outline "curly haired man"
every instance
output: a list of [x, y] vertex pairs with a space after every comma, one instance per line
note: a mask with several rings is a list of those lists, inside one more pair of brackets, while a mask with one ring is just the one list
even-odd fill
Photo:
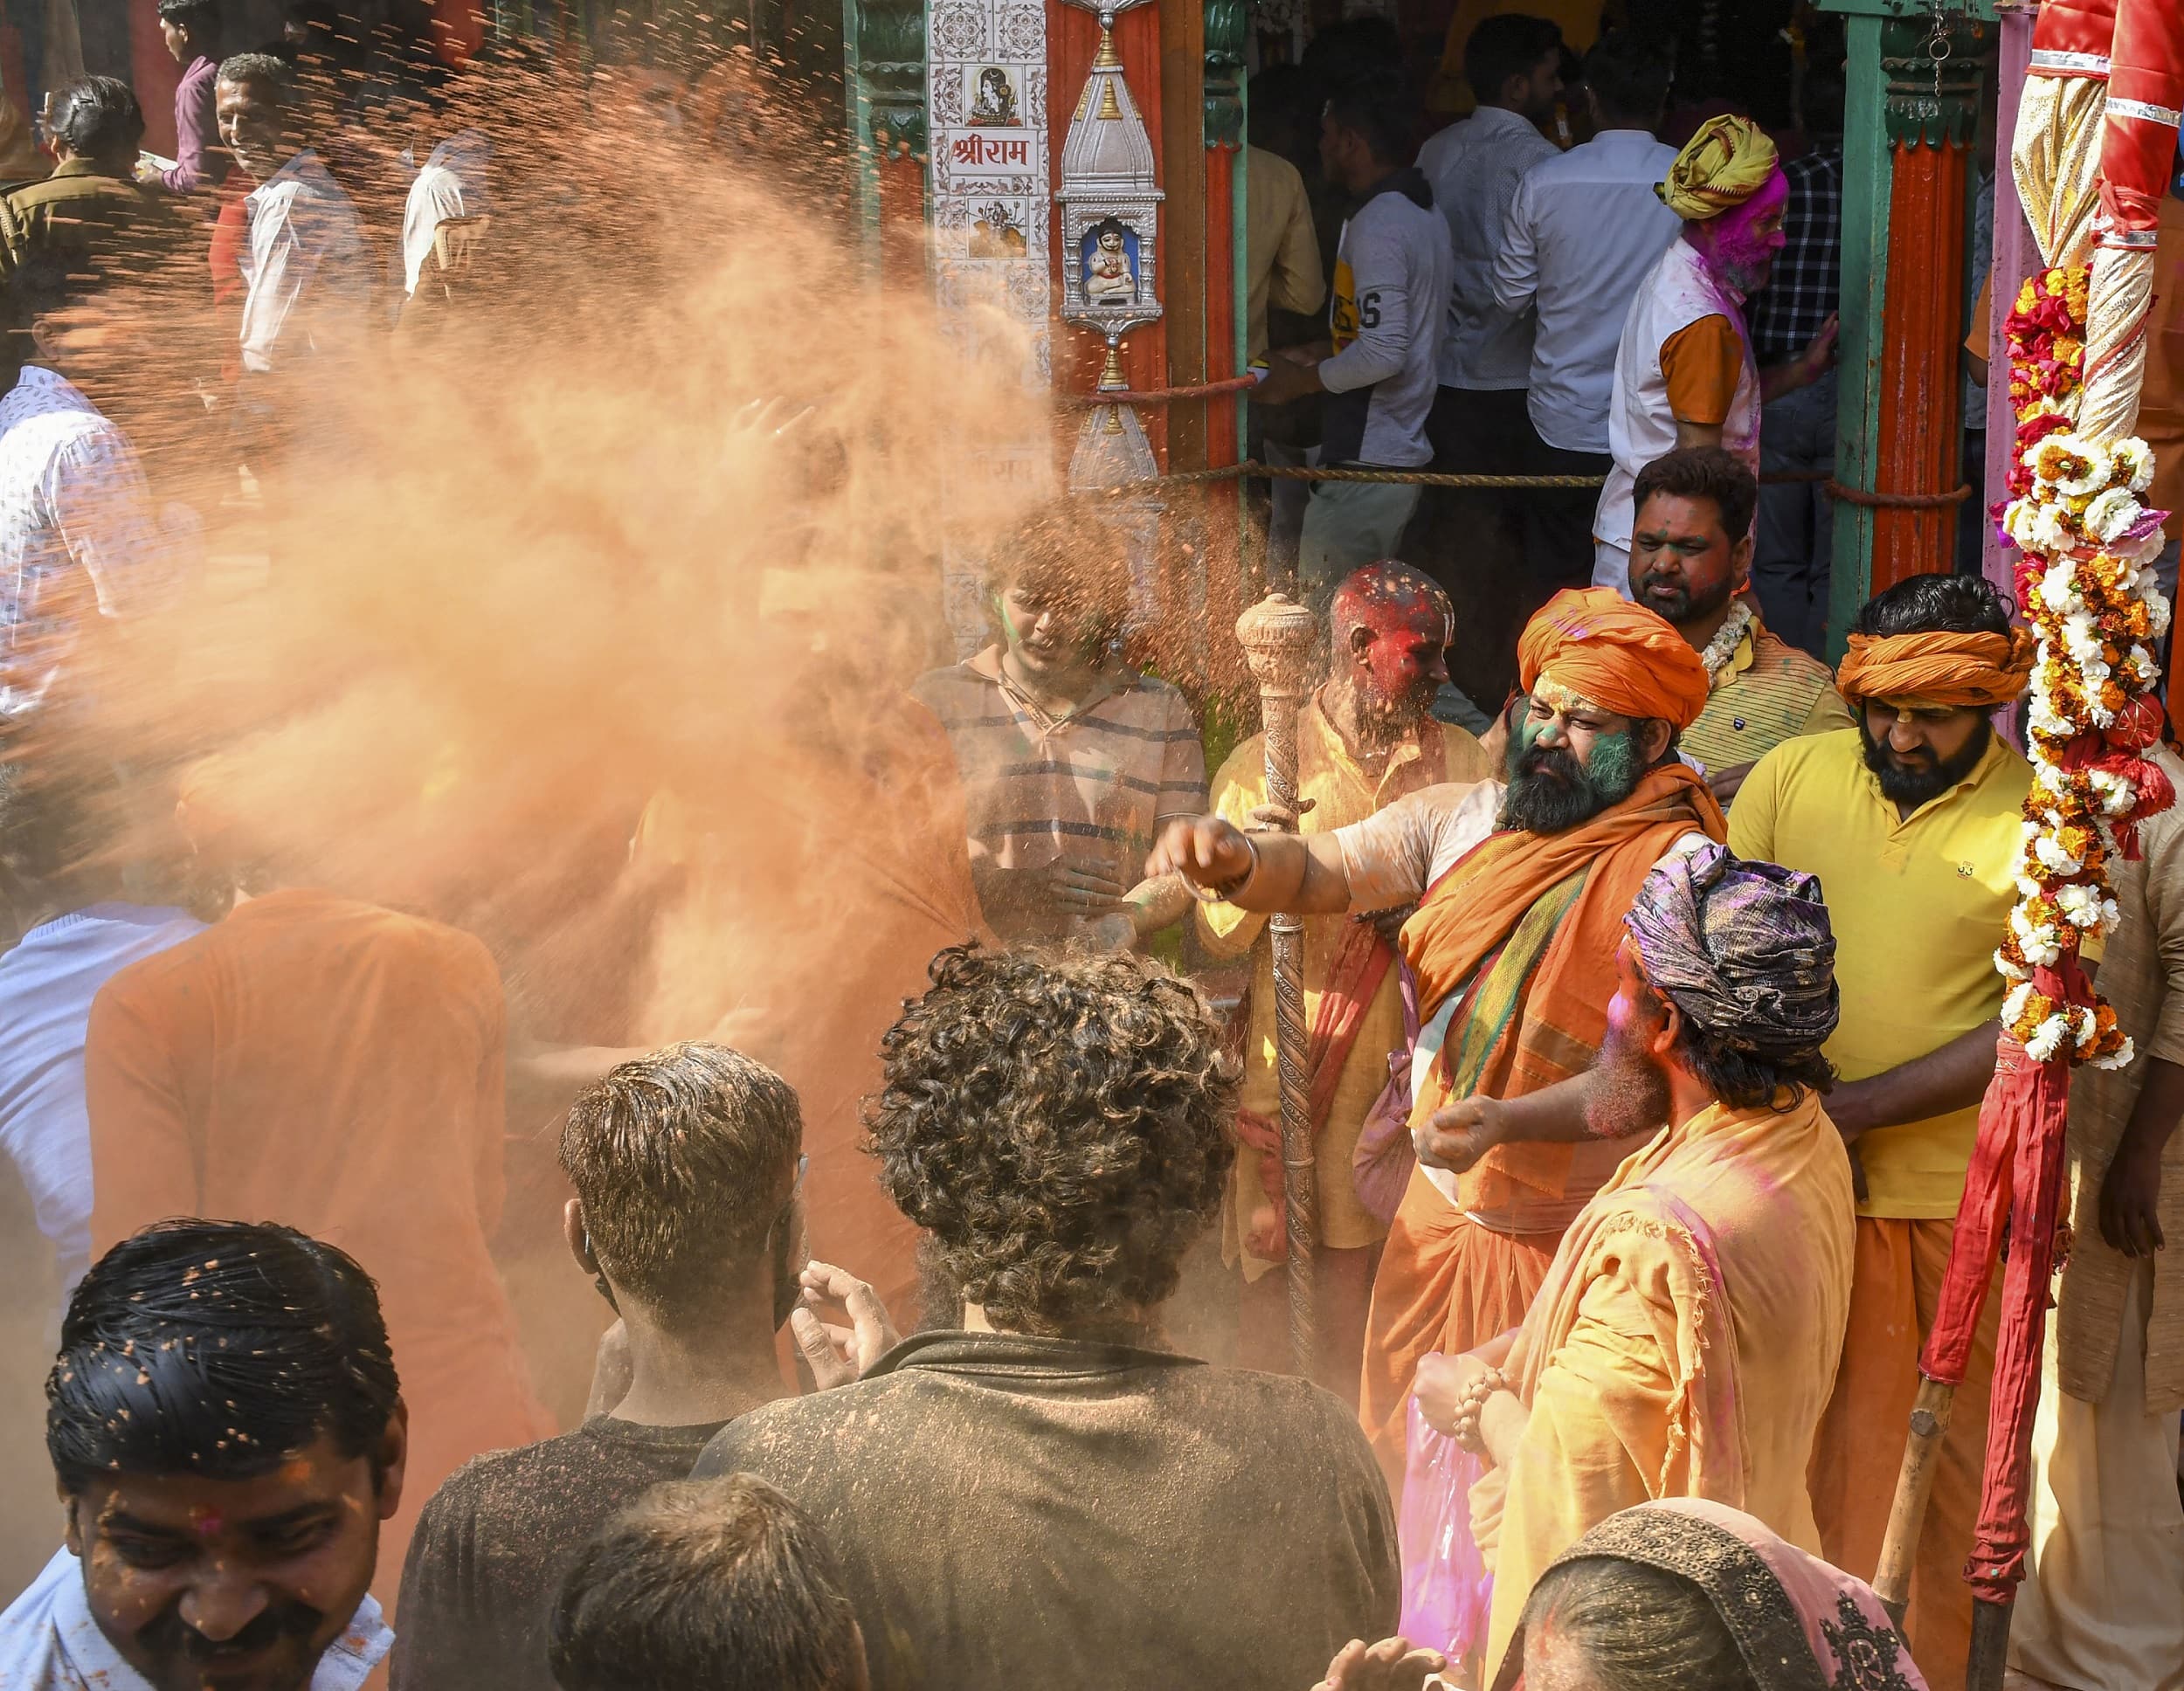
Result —
[[1176, 1290], [1182, 1256], [1216, 1216], [1234, 1152], [1227, 1132], [1238, 1084], [1215, 1018], [1194, 990], [1158, 965], [1131, 958], [952, 949], [935, 960], [931, 986], [884, 1039], [884, 1086], [867, 1114], [882, 1183], [963, 1293], [963, 1330], [927, 1332], [892, 1349], [857, 1384], [755, 1411], [726, 1426], [697, 1462], [694, 1478], [751, 1472], [792, 1496], [837, 1545], [869, 1651], [873, 1688], [944, 1685], [957, 1691], [1146, 1683], [1310, 1685], [1348, 1640], [1391, 1633], [1400, 1602], [1393, 1514], [1372, 1453], [1339, 1399], [1299, 1379], [1213, 1367], [1161, 1348], [1160, 1307]]

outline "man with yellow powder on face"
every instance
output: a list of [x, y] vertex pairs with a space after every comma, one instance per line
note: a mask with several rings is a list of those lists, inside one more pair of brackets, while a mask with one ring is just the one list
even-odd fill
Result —
[[[1856, 728], [1787, 742], [1759, 759], [1738, 795], [1729, 830], [1733, 851], [1819, 876], [1837, 941], [1843, 1014], [1825, 1053], [1842, 1080], [1826, 1104], [1859, 1173], [1855, 1280], [1844, 1357], [1812, 1458], [1812, 1489], [1825, 1558], [1861, 1578], [1873, 1576], [1894, 1491], [1923, 1339], [1934, 1315], [1983, 1095], [1993, 1072], [2004, 983], [1991, 959], [2008, 927], [2030, 765], [1990, 728], [1988, 714], [2024, 691], [2033, 646], [1993, 588], [1977, 577], [1922, 574], [1888, 589], [1862, 608], [1837, 681], [1859, 720]], [[1939, 1463], [1913, 1577], [1905, 1634], [1932, 1684], [1963, 1681], [1973, 1598], [1959, 1573], [1978, 1509], [1999, 1299], [1989, 1298]]]
[[1400, 942], [1418, 981], [1422, 1031], [1413, 1066], [1413, 1130], [1422, 1160], [1400, 1202], [1375, 1280], [1361, 1385], [1361, 1419], [1390, 1474], [1401, 1473], [1407, 1398], [1420, 1355], [1468, 1350], [1516, 1325], [1538, 1289], [1564, 1230], [1621, 1157], [1607, 1142], [1497, 1146], [1459, 1178], [1434, 1165], [1450, 1125], [1586, 1069], [1604, 1034], [1621, 921], [1643, 879], [1664, 857], [1724, 837], [1722, 813], [1701, 779], [1675, 756], [1675, 739], [1705, 704], [1708, 678], [1697, 653], [1662, 618], [1599, 590], [1562, 591], [1529, 623], [1519, 645], [1519, 673], [1530, 701], [1512, 738], [1506, 780], [1427, 788], [1349, 826], [1311, 836], [1248, 835], [1219, 817], [1170, 823], [1147, 873], [1177, 873], [1243, 910], [1324, 915], [1374, 911], [1422, 900]]

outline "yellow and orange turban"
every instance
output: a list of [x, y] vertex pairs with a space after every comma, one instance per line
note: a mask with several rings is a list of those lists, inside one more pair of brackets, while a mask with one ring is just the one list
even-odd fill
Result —
[[1710, 697], [1710, 678], [1698, 654], [1666, 619], [1605, 588], [1564, 589], [1532, 618], [1520, 638], [1518, 653], [1521, 685], [1529, 692], [1542, 677], [1608, 711], [1628, 717], [1666, 720], [1680, 730], [1691, 725]]
[[1749, 118], [1722, 114], [1704, 121], [1678, 155], [1655, 193], [1669, 209], [1688, 221], [1705, 221], [1752, 197], [1769, 182], [1778, 167], [1775, 144]]
[[2035, 659], [2035, 636], [2022, 625], [2006, 634], [1938, 631], [1887, 636], [1851, 635], [1836, 677], [1842, 696], [1855, 701], [1877, 700], [1911, 707], [1989, 709], [2010, 703], [2024, 692]]

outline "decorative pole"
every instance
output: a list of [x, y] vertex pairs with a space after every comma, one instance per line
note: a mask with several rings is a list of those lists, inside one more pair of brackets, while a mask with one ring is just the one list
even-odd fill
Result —
[[2034, 775], [2016, 880], [2020, 896], [1994, 963], [2008, 982], [1995, 1074], [1986, 1094], [1936, 1314], [1919, 1359], [1923, 1380], [1875, 1589], [1897, 1614], [1930, 1477], [1931, 1450], [1964, 1378], [2004, 1231], [2010, 1240], [1998, 1317], [1980, 1516], [1964, 1575], [1974, 1591], [1969, 1691], [2000, 1691], [2014, 1598], [2027, 1561], [2032, 1433], [2067, 1175], [2065, 1142], [2070, 1068], [2080, 1063], [2119, 1069], [2133, 1060], [2132, 1043], [2079, 966], [2080, 948], [2118, 922], [2107, 866], [2137, 855], [2136, 826], [2174, 801], [2168, 778], [2143, 756], [2161, 733], [2156, 657], [2171, 611], [2152, 576], [2167, 514], [2141, 505], [2155, 471], [2152, 452], [2134, 436], [2153, 286], [2158, 212], [2174, 169], [2184, 87], [2184, 0], [2049, 0], [2037, 15], [2012, 148], [2016, 182], [2048, 269], [2022, 285], [2006, 324], [2015, 455], [2003, 528], [2019, 552], [2015, 581], [2038, 647], [2026, 719]]
[[[1271, 915], [1268, 925], [1272, 949], [1291, 1347], [1297, 1372], [1308, 1380], [1315, 1376], [1317, 1363], [1313, 1260], [1317, 1232], [1316, 1172], [1310, 1115], [1310, 1072], [1303, 984], [1303, 924], [1300, 917], [1286, 913]], [[1235, 629], [1260, 689], [1268, 806], [1286, 816], [1285, 832], [1297, 828], [1297, 715], [1304, 694], [1309, 656], [1317, 634], [1317, 620], [1308, 608], [1277, 590], [1241, 615]]]

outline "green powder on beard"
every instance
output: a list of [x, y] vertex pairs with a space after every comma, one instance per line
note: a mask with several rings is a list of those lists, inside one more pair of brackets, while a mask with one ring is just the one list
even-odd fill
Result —
[[1586, 770], [1598, 794], [1606, 804], [1615, 804], [1631, 795], [1642, 774], [1641, 759], [1634, 732], [1627, 731], [1595, 739]]

